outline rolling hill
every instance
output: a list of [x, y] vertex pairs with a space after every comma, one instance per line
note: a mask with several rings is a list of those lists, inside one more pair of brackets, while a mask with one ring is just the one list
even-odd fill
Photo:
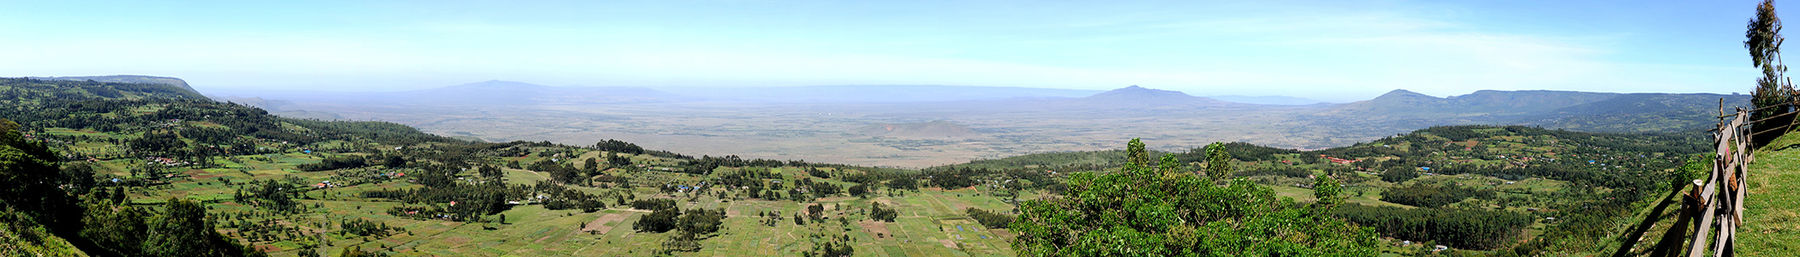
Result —
[[72, 76], [50, 77], [31, 77], [35, 79], [88, 81], [137, 84], [160, 84], [178, 87], [180, 92], [183, 94], [199, 95], [198, 91], [192, 88], [186, 81], [179, 78], [137, 75], [110, 75], [108, 76]]

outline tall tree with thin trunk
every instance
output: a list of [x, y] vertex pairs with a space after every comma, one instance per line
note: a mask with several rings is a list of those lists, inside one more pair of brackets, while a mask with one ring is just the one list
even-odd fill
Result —
[[[1779, 48], [1785, 39], [1779, 34], [1782, 27], [1772, 0], [1766, 0], [1758, 5], [1756, 17], [1747, 23], [1746, 30], [1746, 39], [1744, 43], [1752, 58], [1753, 64], [1761, 69], [1762, 77], [1757, 80], [1757, 86], [1752, 94], [1752, 103], [1757, 108], [1790, 104], [1794, 98], [1794, 89], [1790, 81], [1785, 78], [1786, 67], [1782, 63]], [[1752, 131], [1762, 131], [1788, 125], [1794, 120], [1792, 116], [1784, 116], [1753, 124]], [[1753, 113], [1750, 120], [1762, 120], [1789, 111], [1793, 107], [1775, 107], [1761, 110]], [[1764, 145], [1786, 132], [1779, 131], [1756, 136], [1752, 139], [1755, 145]]]

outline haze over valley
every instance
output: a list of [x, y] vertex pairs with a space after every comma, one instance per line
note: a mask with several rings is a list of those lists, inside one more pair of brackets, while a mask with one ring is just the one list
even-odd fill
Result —
[[0, 10], [0, 64], [0, 256], [300, 257], [553, 256], [1051, 257], [1056, 256], [1615, 256], [1794, 256], [1800, 240], [1800, 99], [1783, 60], [1781, 14], [1800, 11], [1771, 0], [1687, 1], [1035, 1], [457, 1], [156, 1], [72, 0], [9, 3]]
[[487, 81], [425, 90], [396, 92], [247, 92], [211, 93], [223, 100], [242, 99], [282, 115], [304, 118], [392, 121], [416, 127], [433, 134], [495, 142], [520, 140], [580, 144], [614, 138], [684, 154], [759, 158], [915, 168], [1036, 153], [1114, 149], [1116, 142], [1134, 137], [1158, 143], [1158, 150], [1183, 151], [1214, 142], [1243, 142], [1284, 148], [1315, 149], [1344, 146], [1433, 126], [1484, 124], [1516, 124], [1595, 132], [1675, 132], [1708, 126], [1717, 106], [1703, 103], [1723, 98], [1730, 107], [1747, 104], [1747, 95], [1687, 94], [1632, 94], [1559, 91], [1479, 91], [1467, 95], [1438, 97], [1398, 89], [1371, 99], [1346, 103], [1316, 103], [1297, 97], [1264, 96], [1236, 102], [1138, 86], [1102, 91], [1004, 87], [946, 86], [842, 86], [762, 88], [679, 88], [668, 91], [641, 87], [560, 87], [508, 81]]

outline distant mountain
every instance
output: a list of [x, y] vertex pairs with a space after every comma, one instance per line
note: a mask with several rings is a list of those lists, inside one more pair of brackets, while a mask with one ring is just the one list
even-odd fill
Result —
[[1084, 90], [1014, 87], [964, 86], [921, 85], [848, 85], [840, 86], [762, 87], [722, 88], [668, 88], [662, 89], [675, 94], [692, 97], [696, 100], [763, 102], [792, 103], [877, 103], [932, 102], [987, 100], [1029, 98], [1070, 98], [1087, 96], [1099, 92], [1095, 90]]
[[1749, 95], [1695, 94], [1636, 93], [1619, 95], [1605, 100], [1560, 108], [1549, 112], [1542, 117], [1523, 121], [1522, 123], [1555, 128], [1600, 132], [1656, 132], [1701, 130], [1713, 128], [1721, 104], [1728, 110], [1738, 106], [1750, 106]]
[[1345, 104], [1337, 109], [1347, 112], [1391, 112], [1397, 115], [1417, 117], [1484, 115], [1506, 115], [1525, 114], [1555, 110], [1561, 108], [1610, 99], [1621, 94], [1566, 91], [1533, 90], [1529, 91], [1505, 91], [1483, 90], [1464, 95], [1440, 98], [1405, 90], [1395, 90], [1370, 100]]
[[35, 77], [27, 77], [32, 79], [55, 80], [82, 81], [108, 82], [113, 83], [148, 84], [166, 85], [175, 87], [173, 91], [177, 91], [177, 94], [183, 95], [189, 97], [205, 97], [195, 90], [186, 82], [180, 78], [137, 75], [109, 75], [107, 76], [67, 76]]
[[1078, 104], [1139, 108], [1148, 107], [1172, 108], [1181, 107], [1215, 107], [1237, 105], [1241, 104], [1231, 103], [1203, 97], [1196, 97], [1178, 91], [1151, 89], [1134, 85], [1112, 90], [1074, 100]]
[[1268, 95], [1264, 96], [1228, 95], [1220, 95], [1218, 96], [1206, 96], [1206, 97], [1228, 102], [1253, 104], [1272, 105], [1305, 105], [1322, 104], [1327, 102], [1311, 99], [1301, 98], [1297, 97]]
[[1424, 127], [1446, 125], [1524, 125], [1594, 132], [1678, 132], [1708, 128], [1717, 120], [1711, 115], [1716, 114], [1721, 98], [1727, 109], [1748, 104], [1748, 95], [1691, 94], [1606, 93], [1563, 91], [1504, 91], [1484, 90], [1465, 95], [1440, 98], [1404, 90], [1396, 90], [1370, 100], [1336, 105], [1316, 114], [1295, 117], [1314, 125], [1336, 131], [1330, 134], [1398, 133]]

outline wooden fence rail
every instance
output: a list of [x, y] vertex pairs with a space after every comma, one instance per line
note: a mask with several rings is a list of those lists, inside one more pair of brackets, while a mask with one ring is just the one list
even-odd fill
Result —
[[[1799, 119], [1789, 120], [1787, 124], [1759, 131], [1751, 131], [1755, 124], [1775, 121], [1779, 122], [1782, 117], [1795, 116], [1799, 111], [1795, 111], [1793, 103], [1752, 109], [1736, 108], [1734, 113], [1727, 114], [1721, 101], [1718, 128], [1711, 131], [1715, 139], [1715, 151], [1714, 164], [1710, 173], [1705, 179], [1695, 180], [1695, 187], [1688, 192], [1687, 210], [1696, 216], [1686, 215], [1680, 222], [1692, 222], [1697, 219], [1698, 224], [1689, 240], [1688, 256], [1693, 257], [1705, 256], [1709, 251], [1714, 256], [1733, 256], [1735, 239], [1738, 226], [1742, 224], [1743, 201], [1747, 196], [1747, 180], [1749, 163], [1753, 161], [1753, 137], [1761, 134], [1791, 131]], [[1750, 121], [1752, 113], [1766, 110], [1772, 108], [1787, 108], [1786, 112]]]

